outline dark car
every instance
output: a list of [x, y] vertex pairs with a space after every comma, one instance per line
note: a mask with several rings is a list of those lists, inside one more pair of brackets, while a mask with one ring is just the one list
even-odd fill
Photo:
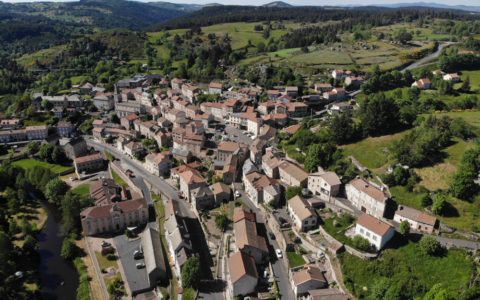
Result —
[[275, 240], [276, 239], [275, 235], [271, 232], [269, 232], [269, 235], [270, 239]]
[[105, 248], [106, 247], [112, 246], [111, 245], [111, 244], [105, 241], [102, 241], [101, 244], [101, 246]]

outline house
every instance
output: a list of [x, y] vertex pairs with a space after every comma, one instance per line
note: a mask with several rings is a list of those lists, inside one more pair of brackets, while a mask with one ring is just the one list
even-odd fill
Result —
[[[290, 118], [297, 118], [306, 116], [308, 113], [308, 107], [305, 103], [301, 102], [291, 102], [285, 104], [287, 108], [286, 113]], [[279, 112], [277, 111], [277, 113], [281, 113]]]
[[77, 175], [80, 175], [82, 173], [86, 173], [99, 170], [103, 168], [104, 166], [104, 161], [102, 157], [99, 153], [94, 154], [75, 158], [74, 160], [74, 164], [76, 171]]
[[70, 139], [66, 138], [62, 139], [59, 140], [59, 144], [62, 148], [68, 158], [73, 160], [78, 157], [85, 156], [87, 153], [87, 146], [86, 141], [82, 138], [84, 137], [77, 137]]
[[285, 94], [291, 97], [296, 98], [298, 95], [298, 87], [296, 86], [287, 86], [285, 89]]
[[79, 89], [82, 94], [90, 94], [94, 86], [94, 85], [89, 82], [87, 82], [79, 86]]
[[133, 113], [132, 113], [125, 116], [121, 117], [120, 122], [123, 127], [128, 130], [133, 129], [134, 129], [134, 122], [139, 119], [139, 116], [137, 114]]
[[235, 156], [232, 155], [228, 156], [223, 165], [223, 169], [217, 173], [220, 173], [218, 174], [222, 179], [222, 181], [226, 184], [230, 184], [233, 182], [236, 175], [238, 163], [238, 158]]
[[332, 71], [331, 75], [334, 79], [338, 80], [346, 76], [346, 74], [344, 70], [340, 69], [336, 69]]
[[191, 201], [192, 197], [192, 190], [193, 190], [199, 187], [206, 185], [206, 181], [197, 170], [191, 169], [190, 170], [186, 170], [185, 172], [180, 173], [179, 179], [180, 185], [180, 189], [181, 193], [185, 196], [186, 200]]
[[148, 204], [144, 198], [131, 200], [105, 205], [88, 207], [81, 211], [80, 216], [82, 226], [84, 234], [88, 236], [96, 235], [109, 232], [123, 232], [128, 227], [136, 226], [147, 223], [148, 219]]
[[455, 82], [459, 82], [460, 80], [460, 76], [456, 73], [452, 73], [444, 75], [443, 76], [443, 80]]
[[420, 211], [410, 207], [402, 205], [400, 205], [395, 213], [393, 220], [401, 224], [404, 221], [408, 221], [411, 229], [417, 231], [426, 232], [430, 234], [434, 234], [438, 233], [439, 225], [438, 220], [434, 217], [426, 214]]
[[262, 203], [277, 202], [280, 198], [281, 193], [279, 184], [276, 180], [264, 175], [257, 172], [252, 172], [244, 177], [243, 183], [245, 187], [245, 191], [249, 197], [252, 202], [258, 207]]
[[262, 168], [266, 175], [272, 178], [278, 179], [279, 177], [279, 173], [278, 168], [281, 162], [283, 162], [283, 153], [279, 151], [274, 151], [271, 149], [267, 149], [265, 155], [262, 156]]
[[275, 105], [273, 102], [269, 101], [265, 102], [259, 103], [257, 108], [258, 112], [264, 115], [267, 115], [271, 113], [275, 109]]
[[181, 111], [177, 109], [173, 108], [174, 109], [170, 109], [165, 112], [164, 117], [169, 121], [173, 123], [178, 119], [183, 118], [187, 117], [186, 116], [185, 112]]
[[145, 158], [145, 167], [148, 171], [157, 176], [160, 176], [166, 174], [170, 171], [171, 165], [172, 164], [169, 158], [168, 159], [169, 153], [149, 153]]
[[262, 126], [263, 122], [264, 121], [260, 118], [254, 117], [247, 119], [247, 131], [253, 134], [254, 137], [258, 136], [258, 135], [260, 132], [260, 127]]
[[255, 139], [251, 146], [249, 147], [250, 153], [250, 160], [256, 164], [259, 165], [263, 164], [262, 163], [262, 157], [268, 143], [264, 140], [259, 139]]
[[99, 94], [97, 93], [93, 99], [93, 103], [95, 107], [99, 110], [109, 111], [113, 109], [115, 105], [114, 99], [112, 94], [110, 93], [103, 93]]
[[323, 93], [323, 98], [328, 102], [341, 101], [345, 99], [346, 98], [345, 89], [343, 88], [335, 88], [331, 90], [331, 91]]
[[279, 96], [280, 96], [280, 92], [277, 90], [268, 90], [267, 93], [267, 98], [271, 101], [276, 101]]
[[329, 114], [334, 115], [340, 114], [345, 111], [351, 110], [352, 108], [350, 102], [339, 102], [329, 105], [328, 112]]
[[192, 243], [190, 239], [190, 234], [187, 225], [185, 221], [180, 207], [178, 201], [174, 200], [168, 200], [165, 206], [165, 217], [166, 221], [164, 223], [165, 233], [165, 237], [167, 241], [169, 252], [169, 257], [174, 263], [174, 269], [177, 279], [181, 280], [181, 271], [186, 261], [192, 254]]
[[316, 83], [314, 86], [315, 91], [319, 92], [317, 93], [322, 93], [332, 91], [333, 87], [331, 84], [327, 83]]
[[48, 130], [47, 125], [39, 125], [37, 126], [27, 126], [25, 130], [26, 132], [26, 136], [28, 140], [42, 140], [47, 138], [48, 136]]
[[252, 257], [257, 264], [262, 263], [264, 258], [268, 256], [268, 250], [265, 238], [257, 234], [257, 226], [254, 214], [249, 211], [245, 211], [243, 208], [237, 207], [235, 211], [233, 218], [233, 226], [235, 237], [235, 244], [238, 249], [242, 252]]
[[196, 86], [185, 84], [183, 84], [181, 88], [183, 96], [189, 100], [191, 102], [193, 101], [196, 96], [197, 95], [202, 91]]
[[386, 243], [394, 236], [395, 231], [394, 227], [387, 223], [375, 217], [365, 213], [363, 213], [358, 219], [356, 225], [355, 231], [355, 235], [359, 235], [367, 240], [379, 250], [383, 248]]
[[282, 182], [289, 186], [298, 186], [307, 187], [308, 181], [308, 174], [305, 170], [298, 166], [288, 161], [284, 161], [279, 164], [278, 168], [279, 172], [279, 177]]
[[324, 288], [328, 287], [328, 283], [322, 271], [317, 267], [313, 265], [307, 265], [302, 269], [292, 274], [291, 278], [291, 282], [292, 288], [296, 298], [307, 295], [310, 290]]
[[214, 207], [215, 203], [215, 199], [212, 190], [206, 185], [202, 185], [192, 190], [191, 191], [191, 201], [194, 208], [198, 211], [210, 209]]
[[247, 295], [254, 292], [256, 288], [258, 281], [258, 275], [254, 259], [248, 255], [240, 251], [238, 251], [231, 256], [228, 260], [227, 263], [229, 271], [229, 275], [232, 286], [230, 298], [234, 297], [239, 296]]
[[61, 137], [70, 137], [72, 133], [73, 129], [72, 123], [64, 121], [60, 121], [57, 123], [57, 127], [58, 135]]
[[429, 78], [423, 78], [419, 80], [414, 82], [411, 86], [413, 87], [417, 87], [419, 89], [426, 90], [431, 88], [431, 82]]
[[173, 78], [171, 81], [171, 86], [173, 90], [180, 90], [182, 89], [182, 85], [186, 83], [186, 81], [185, 79]]
[[374, 216], [380, 218], [384, 216], [385, 210], [389, 203], [389, 197], [384, 193], [383, 189], [368, 181], [358, 177], [351, 181], [346, 185], [345, 190], [348, 201], [352, 203], [352, 205], [363, 212]]
[[318, 216], [315, 210], [311, 208], [308, 202], [300, 196], [296, 195], [296, 196], [290, 199], [287, 204], [287, 209], [289, 214], [292, 218], [295, 227], [298, 231], [305, 232], [313, 229], [317, 227]]
[[292, 135], [293, 135], [300, 129], [301, 125], [301, 123], [297, 123], [299, 124], [292, 125], [288, 127], [283, 130], [284, 131], [289, 134]]
[[222, 141], [219, 145], [217, 149], [216, 158], [216, 160], [220, 161], [224, 161], [228, 158], [227, 157], [231, 155], [235, 155], [240, 149], [240, 144], [236, 142], [230, 142]]
[[116, 102], [115, 105], [115, 110], [116, 114], [120, 117], [124, 117], [125, 116], [133, 113], [134, 114], [140, 115], [145, 113], [145, 107], [138, 102], [132, 101], [128, 101], [130, 102]]
[[359, 89], [361, 86], [365, 81], [366, 80], [362, 77], [358, 76], [359, 77], [353, 76], [349, 76], [345, 78], [345, 82], [346, 86], [350, 87], [354, 89]]
[[218, 182], [210, 186], [211, 190], [212, 190], [215, 201], [215, 203], [218, 207], [221, 203], [227, 203], [231, 198], [231, 190], [229, 186], [222, 182]]
[[340, 190], [341, 182], [339, 178], [335, 172], [319, 172], [313, 173], [308, 175], [308, 190], [314, 194], [319, 196], [324, 200], [328, 200], [332, 197], [337, 196]]
[[1, 118], [0, 123], [1, 128], [7, 129], [8, 128], [14, 128], [20, 125], [21, 125], [22, 121], [21, 119], [2, 119]]
[[141, 237], [141, 247], [143, 251], [144, 255], [145, 269], [146, 269], [148, 281], [151, 288], [157, 287], [158, 283], [167, 279], [166, 266], [160, 238], [160, 233], [156, 230], [147, 225]]
[[222, 84], [218, 83], [211, 82], [209, 85], [209, 94], [221, 94], [222, 92]]
[[132, 141], [130, 141], [130, 142], [124, 145], [124, 153], [130, 156], [131, 157], [135, 157], [138, 155], [139, 155], [144, 152], [144, 149], [141, 143]]

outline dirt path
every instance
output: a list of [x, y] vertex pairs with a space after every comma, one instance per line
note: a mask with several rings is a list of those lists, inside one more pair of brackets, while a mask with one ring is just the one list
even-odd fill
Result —
[[76, 241], [76, 245], [82, 249], [87, 255], [85, 255], [82, 259], [87, 268], [88, 276], [90, 278], [89, 285], [92, 300], [103, 300], [102, 292], [98, 278], [96, 275], [90, 255], [88, 255], [88, 250], [86, 246], [85, 241], [86, 240], [82, 239], [78, 241]]

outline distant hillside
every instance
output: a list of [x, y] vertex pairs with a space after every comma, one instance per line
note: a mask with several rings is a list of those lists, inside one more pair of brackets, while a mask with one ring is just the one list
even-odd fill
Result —
[[377, 15], [372, 25], [381, 22], [381, 14], [389, 14], [388, 18], [402, 19], [406, 14], [430, 13], [438, 17], [442, 16], [448, 18], [450, 13], [456, 13], [463, 16], [461, 18], [478, 18], [478, 15], [467, 16], [466, 12], [462, 11], [450, 11], [443, 9], [431, 9], [424, 7], [392, 8], [378, 7], [371, 6], [367, 7], [348, 8], [342, 7], [323, 7], [307, 6], [277, 7], [255, 6], [215, 6], [211, 7], [207, 7], [189, 14], [165, 21], [147, 28], [144, 30], [151, 31], [160, 31], [164, 29], [189, 28], [201, 26], [208, 26], [216, 24], [238, 22], [255, 22], [289, 20], [307, 23], [312, 23], [333, 20], [344, 21], [354, 18], [371, 18], [373, 12]]
[[21, 15], [28, 16], [42, 16], [55, 21], [64, 22], [90, 27], [97, 27], [105, 29], [120, 27], [134, 30], [138, 30], [144, 27], [185, 14], [186, 12], [181, 10], [164, 8], [141, 2], [121, 0], [82, 0], [75, 2], [50, 2], [28, 3], [0, 3], [0, 13]]
[[289, 7], [293, 7], [293, 6], [285, 2], [279, 1], [274, 1], [276, 2], [271, 2], [263, 5], [261, 6], [268, 7], [283, 7], [281, 8]]
[[448, 5], [436, 3], [428, 2], [418, 2], [414, 3], [402, 3], [386, 4], [382, 6], [389, 7], [412, 7], [410, 6], [423, 7], [440, 8], [449, 9], [462, 10], [476, 12], [480, 12], [480, 6], [458, 5]]

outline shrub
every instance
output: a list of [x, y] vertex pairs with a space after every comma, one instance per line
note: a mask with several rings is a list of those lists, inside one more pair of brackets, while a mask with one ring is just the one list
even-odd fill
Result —
[[427, 255], [436, 255], [440, 253], [441, 247], [440, 243], [432, 236], [423, 236], [419, 242], [419, 246], [423, 253]]
[[422, 207], [426, 207], [432, 204], [432, 199], [430, 197], [428, 193], [425, 193], [422, 197], [421, 199], [421, 203]]
[[106, 256], [107, 260], [113, 261], [116, 260], [116, 256], [112, 253], [108, 253]]
[[410, 224], [407, 220], [403, 220], [405, 221], [401, 222], [399, 229], [400, 233], [405, 236], [409, 234], [410, 232]]
[[356, 235], [353, 239], [353, 246], [358, 249], [362, 251], [370, 251], [372, 247], [369, 241], [359, 235]]

